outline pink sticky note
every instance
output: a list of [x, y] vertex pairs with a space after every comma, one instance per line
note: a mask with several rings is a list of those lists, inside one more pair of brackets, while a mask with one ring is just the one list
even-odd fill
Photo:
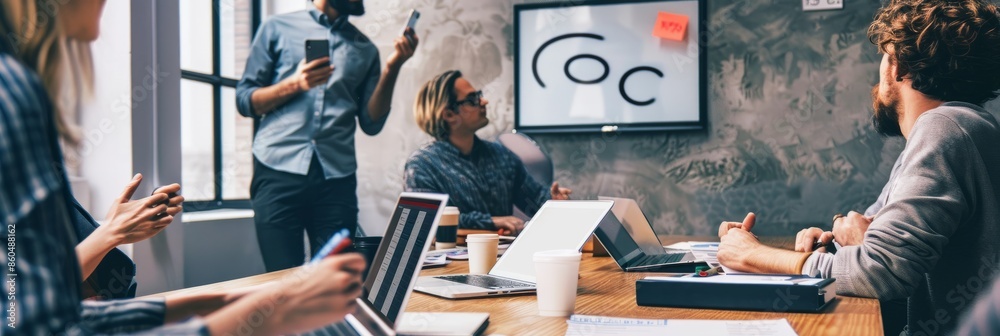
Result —
[[687, 16], [665, 12], [659, 12], [655, 26], [652, 35], [660, 38], [678, 41], [683, 41], [685, 37], [689, 19]]

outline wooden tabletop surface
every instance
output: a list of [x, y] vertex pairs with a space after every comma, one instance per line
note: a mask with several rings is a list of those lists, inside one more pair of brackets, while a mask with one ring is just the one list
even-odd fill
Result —
[[[789, 313], [694, 309], [640, 307], [635, 304], [635, 281], [652, 273], [622, 273], [611, 258], [594, 257], [585, 252], [580, 269], [581, 276], [575, 310], [576, 314], [655, 319], [717, 319], [732, 320], [787, 319], [799, 335], [882, 335], [882, 325], [878, 300], [847, 297], [839, 297], [821, 313]], [[476, 299], [450, 300], [414, 292], [407, 306], [407, 312], [490, 312], [490, 323], [486, 334], [519, 335], [564, 335], [567, 327], [565, 317], [542, 317], [537, 315], [537, 303], [534, 295], [509, 296]], [[235, 280], [159, 294], [155, 296], [184, 292], [190, 293], [240, 288], [273, 281], [288, 274], [293, 270], [285, 270]], [[423, 270], [420, 275], [435, 275], [464, 273], [468, 271], [468, 262], [454, 260], [450, 265], [440, 268]], [[663, 244], [669, 244], [679, 241], [718, 241], [716, 237], [663, 237]], [[775, 238], [761, 237], [765, 244], [778, 247], [789, 247], [795, 242], [792, 238]]]

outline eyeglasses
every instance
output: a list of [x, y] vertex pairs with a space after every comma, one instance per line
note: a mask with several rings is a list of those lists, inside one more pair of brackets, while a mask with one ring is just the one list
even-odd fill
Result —
[[482, 99], [483, 95], [482, 91], [476, 91], [467, 95], [466, 99], [456, 102], [454, 106], [469, 105], [472, 107], [482, 107]]

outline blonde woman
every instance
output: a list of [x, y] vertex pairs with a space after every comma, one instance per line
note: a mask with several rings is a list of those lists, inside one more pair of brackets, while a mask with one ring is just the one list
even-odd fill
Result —
[[[83, 296], [107, 299], [134, 297], [136, 286], [134, 281], [135, 265], [129, 257], [115, 248], [120, 245], [138, 242], [156, 235], [168, 226], [182, 209], [183, 196], [178, 195], [181, 185], [171, 184], [158, 189], [149, 197], [136, 200], [130, 200], [142, 180], [142, 174], [137, 174], [126, 186], [122, 194], [112, 202], [112, 206], [105, 217], [104, 225], [98, 225], [87, 211], [74, 199], [70, 199], [72, 205], [70, 214], [78, 242], [76, 251], [81, 270], [81, 278], [86, 280], [83, 290]], [[75, 4], [63, 0], [38, 2], [37, 8], [33, 8], [30, 2], [15, 1], [8, 4], [3, 29], [7, 48], [28, 66], [36, 70], [42, 85], [55, 103], [50, 110], [53, 121], [62, 141], [70, 147], [78, 145], [78, 138], [61, 116], [60, 110], [78, 102], [80, 97], [90, 91], [87, 85], [80, 87], [61, 85], [65, 82], [88, 82], [80, 78], [91, 77], [89, 45], [74, 40], [59, 38], [57, 31], [44, 29], [54, 23], [51, 18], [58, 3]], [[152, 213], [154, 209], [146, 205], [165, 203], [167, 209], [159, 213]], [[66, 72], [64, 60], [69, 63], [69, 68], [79, 69], [79, 72]], [[96, 37], [96, 30], [83, 32], [91, 36]]]
[[[91, 73], [85, 59], [73, 55], [86, 55], [87, 44], [96, 39], [104, 0], [6, 0], [0, 3], [0, 64], [0, 213], [8, 232], [8, 265], [2, 304], [7, 312], [2, 334], [48, 335], [53, 334], [98, 334], [140, 332], [163, 334], [234, 334], [247, 332], [246, 320], [252, 316], [261, 317], [253, 321], [251, 333], [268, 335], [306, 331], [341, 319], [350, 311], [361, 290], [360, 277], [365, 262], [358, 254], [327, 258], [308, 275], [296, 278], [291, 285], [263, 287], [244, 295], [217, 293], [155, 299], [96, 302], [80, 300], [81, 267], [75, 252], [76, 242], [69, 189], [58, 140], [68, 127], [61, 126], [56, 108], [49, 93], [66, 87], [53, 79], [75, 74], [86, 83]], [[162, 216], [167, 210], [167, 195], [150, 197], [142, 205], [148, 209], [138, 213], [144, 216]], [[84, 61], [73, 67], [59, 67], [64, 59]]]

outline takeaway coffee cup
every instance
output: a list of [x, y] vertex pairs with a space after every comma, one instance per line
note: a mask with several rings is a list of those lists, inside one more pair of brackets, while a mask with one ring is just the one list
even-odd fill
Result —
[[488, 274], [496, 262], [498, 250], [499, 238], [498, 234], [471, 234], [466, 237], [466, 241], [468, 248], [470, 274]]
[[444, 208], [437, 230], [435, 248], [438, 249], [450, 249], [456, 247], [457, 233], [460, 213], [458, 207], [449, 206]]
[[362, 254], [366, 262], [366, 267], [363, 272], [363, 278], [367, 276], [367, 273], [373, 263], [382, 239], [382, 236], [369, 236], [365, 237], [355, 237], [353, 244], [355, 251]]
[[552, 250], [538, 252], [533, 255], [534, 265], [536, 271], [537, 301], [540, 316], [568, 316], [573, 313], [576, 299], [581, 252], [573, 250]]

